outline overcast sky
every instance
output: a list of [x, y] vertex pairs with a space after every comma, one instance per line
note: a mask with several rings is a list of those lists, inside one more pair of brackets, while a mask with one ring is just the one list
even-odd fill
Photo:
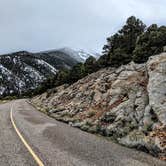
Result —
[[63, 47], [70, 47], [74, 49], [83, 49], [87, 51], [91, 51], [100, 52], [106, 40], [106, 38], [118, 30], [124, 23], [129, 16], [134, 15], [138, 17], [148, 25], [152, 23], [156, 23], [160, 25], [166, 25], [166, 0], [0, 0], [0, 54], [5, 53], [22, 50], [35, 51], [53, 49]]

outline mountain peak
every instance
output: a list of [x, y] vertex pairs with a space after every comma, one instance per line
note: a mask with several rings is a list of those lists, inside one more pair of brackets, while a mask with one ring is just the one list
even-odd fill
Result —
[[85, 60], [90, 56], [94, 56], [92, 57], [98, 58], [100, 55], [96, 53], [91, 53], [87, 52], [82, 49], [78, 50], [75, 50], [69, 47], [62, 47], [64, 48], [54, 49], [53, 49], [45, 51], [39, 52], [42, 53], [50, 53], [59, 52], [67, 54], [72, 58], [76, 59], [78, 62], [85, 62]]

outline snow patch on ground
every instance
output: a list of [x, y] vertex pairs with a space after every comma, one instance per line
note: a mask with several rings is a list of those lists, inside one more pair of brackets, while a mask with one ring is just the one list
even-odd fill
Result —
[[37, 59], [37, 61], [36, 59], [37, 63], [43, 65], [45, 67], [50, 69], [53, 74], [57, 74], [57, 69], [56, 69], [52, 66], [43, 60]]

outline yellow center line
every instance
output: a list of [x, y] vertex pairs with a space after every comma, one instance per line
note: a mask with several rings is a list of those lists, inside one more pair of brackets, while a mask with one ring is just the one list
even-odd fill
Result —
[[35, 153], [24, 138], [19, 131], [14, 121], [13, 116], [13, 105], [12, 105], [10, 113], [10, 119], [13, 126], [17, 134], [25, 146], [32, 156], [36, 162], [39, 166], [44, 166], [43, 162], [40, 160], [40, 159]]

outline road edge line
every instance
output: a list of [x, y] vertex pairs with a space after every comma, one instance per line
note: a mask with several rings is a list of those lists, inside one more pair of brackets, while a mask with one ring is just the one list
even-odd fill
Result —
[[36, 162], [39, 166], [44, 166], [43, 162], [40, 160], [40, 159], [35, 153], [24, 138], [21, 134], [16, 125], [13, 118], [13, 105], [11, 106], [10, 115], [10, 119], [13, 127], [19, 137], [24, 145], [32, 156]]

